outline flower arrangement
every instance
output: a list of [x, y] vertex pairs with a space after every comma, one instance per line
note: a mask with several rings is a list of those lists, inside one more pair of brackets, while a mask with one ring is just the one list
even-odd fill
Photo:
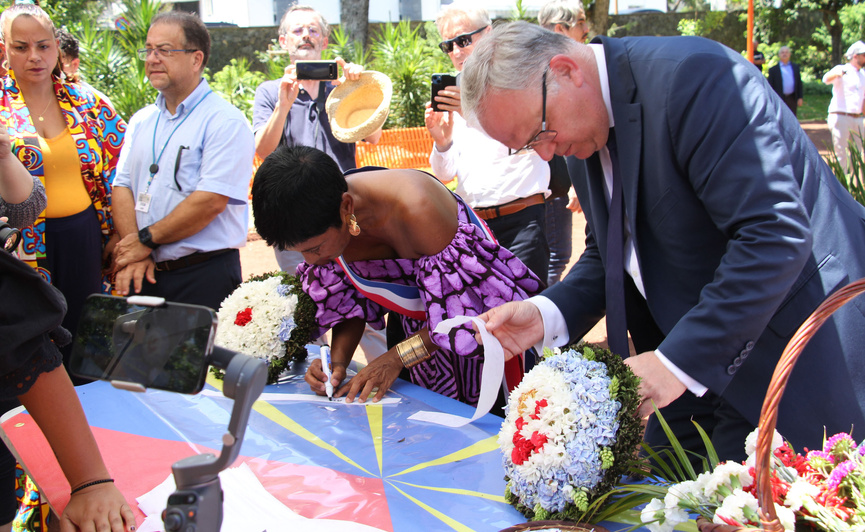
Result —
[[634, 465], [642, 434], [640, 420], [635, 415], [641, 399], [638, 390], [639, 380], [617, 354], [588, 344], [545, 351], [544, 360], [524, 376], [522, 382], [511, 392], [504, 421], [498, 438], [507, 480], [506, 499], [530, 520], [588, 521], [625, 473]]
[[[307, 355], [306, 345], [315, 326], [315, 305], [311, 298], [301, 290], [299, 278], [284, 272], [274, 272], [258, 276], [254, 276], [242, 284], [223, 301], [217, 314], [218, 322], [215, 343], [222, 347], [267, 360], [268, 366], [268, 384], [276, 383], [280, 375], [291, 361], [303, 361]], [[220, 378], [223, 372], [212, 367], [213, 372]]]
[[[771, 484], [776, 513], [785, 530], [810, 529], [831, 532], [839, 531], [865, 530], [865, 442], [858, 445], [847, 433], [839, 433], [826, 440], [822, 449], [808, 452], [804, 456], [795, 453], [776, 431], [772, 440]], [[643, 510], [641, 516], [650, 531], [672, 531], [675, 526], [689, 519], [689, 514], [697, 514], [715, 523], [736, 526], [760, 526], [754, 466], [757, 429], [746, 440], [746, 452], [749, 458], [743, 463], [725, 462], [691, 480], [669, 486], [663, 499], [655, 498]]]

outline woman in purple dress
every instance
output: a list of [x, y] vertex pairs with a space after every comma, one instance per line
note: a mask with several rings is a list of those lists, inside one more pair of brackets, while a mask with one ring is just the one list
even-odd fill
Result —
[[[475, 406], [477, 402], [484, 356], [469, 327], [458, 328], [445, 335], [431, 332], [440, 321], [460, 315], [476, 316], [507, 301], [523, 300], [539, 291], [541, 284], [520, 260], [499, 245], [473, 211], [432, 176], [416, 170], [367, 169], [343, 175], [334, 161], [321, 151], [306, 147], [280, 147], [263, 162], [255, 177], [251, 194], [256, 230], [270, 244], [303, 253], [306, 262], [297, 268], [304, 289], [316, 302], [319, 333], [332, 329], [332, 383], [337, 390], [334, 395], [362, 401], [377, 388], [373, 401], [380, 399], [405, 367], [409, 369], [413, 383]], [[340, 386], [366, 323], [381, 329], [388, 310], [398, 311], [407, 338], [368, 364], [347, 383]], [[316, 393], [324, 394], [326, 378], [317, 359], [311, 365], [305, 379]]]

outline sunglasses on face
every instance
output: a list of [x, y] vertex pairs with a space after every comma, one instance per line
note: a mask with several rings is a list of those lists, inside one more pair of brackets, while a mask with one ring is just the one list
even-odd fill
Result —
[[459, 35], [451, 39], [440, 42], [439, 46], [443, 53], [448, 54], [452, 52], [455, 44], [460, 48], [464, 48], [472, 44], [472, 36], [486, 29], [489, 26], [485, 26], [469, 33]]

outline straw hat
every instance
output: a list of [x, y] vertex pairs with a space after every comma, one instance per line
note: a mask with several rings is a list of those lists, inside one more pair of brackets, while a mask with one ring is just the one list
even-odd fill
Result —
[[358, 80], [350, 81], [346, 80], [331, 92], [326, 101], [326, 108], [334, 138], [342, 142], [353, 143], [369, 136], [383, 125], [387, 117], [392, 94], [392, 82], [385, 74], [374, 71], [364, 71]]

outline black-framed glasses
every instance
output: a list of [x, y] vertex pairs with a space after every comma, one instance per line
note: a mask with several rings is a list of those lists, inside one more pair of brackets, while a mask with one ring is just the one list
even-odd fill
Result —
[[509, 149], [509, 155], [514, 155], [526, 151], [533, 150], [536, 145], [546, 141], [550, 141], [556, 138], [557, 134], [557, 130], [548, 130], [546, 126], [546, 104], [547, 88], [546, 79], [548, 68], [546, 68], [542, 77], [542, 118], [541, 131], [534, 136], [527, 144], [520, 149], [514, 150]]
[[157, 58], [166, 58], [171, 57], [173, 53], [190, 53], [198, 51], [197, 49], [177, 49], [155, 48], [145, 48], [137, 50], [137, 54], [140, 60], [145, 61], [149, 57], [151, 53], [154, 53]]
[[448, 54], [452, 52], [455, 44], [461, 48], [464, 48], [472, 44], [473, 41], [472, 36], [486, 29], [489, 26], [485, 26], [468, 33], [459, 35], [451, 39], [440, 42], [439, 46], [443, 53]]

